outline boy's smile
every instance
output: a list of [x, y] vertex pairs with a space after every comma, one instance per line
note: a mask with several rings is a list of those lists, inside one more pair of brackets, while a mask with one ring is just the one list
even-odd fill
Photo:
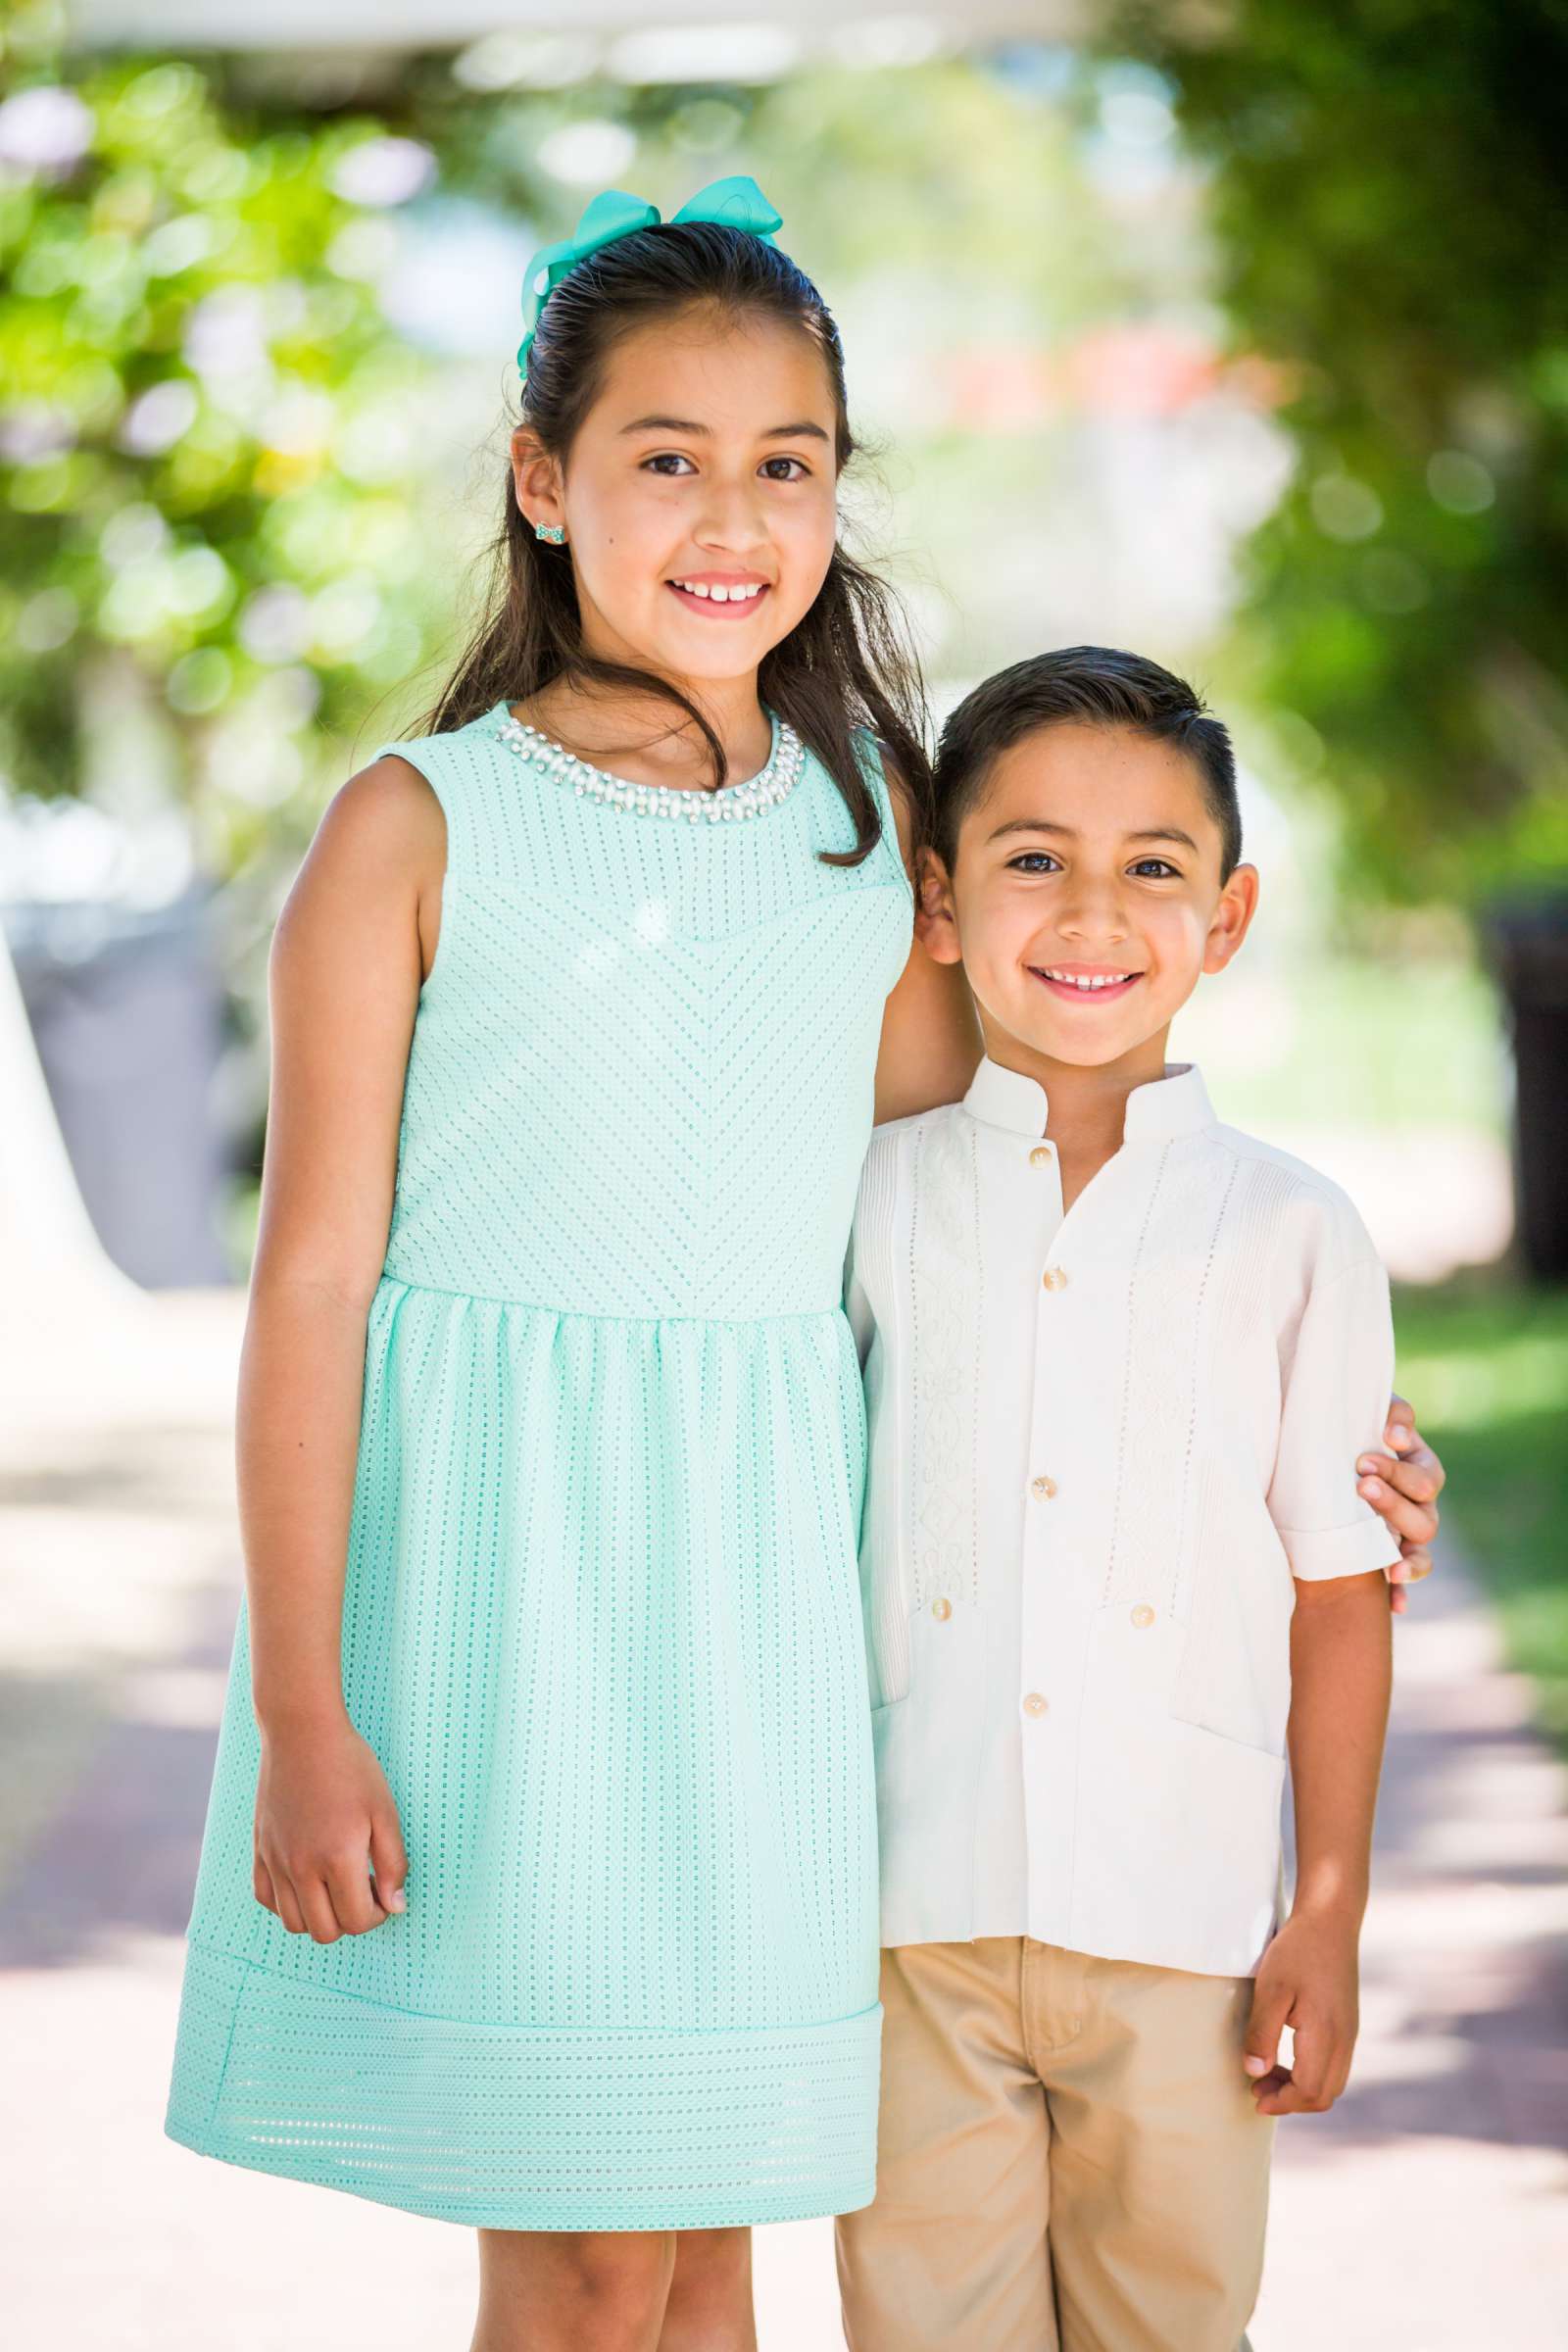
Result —
[[1117, 1000], [1128, 992], [1142, 976], [1141, 971], [1063, 963], [1044, 969], [1030, 967], [1043, 984], [1068, 1002], [1092, 1002], [1100, 1004]]
[[1062, 721], [1041, 727], [997, 757], [980, 794], [961, 821], [953, 874], [929, 852], [921, 921], [926, 946], [943, 961], [961, 956], [979, 1007], [989, 1053], [1015, 1066], [1034, 1060], [1099, 1070], [1135, 1082], [1164, 1073], [1164, 1042], [1171, 1020], [1204, 972], [1220, 970], [1241, 944], [1256, 899], [1256, 869], [1242, 865], [1222, 883], [1223, 839], [1195, 761], [1180, 747], [1122, 726]]

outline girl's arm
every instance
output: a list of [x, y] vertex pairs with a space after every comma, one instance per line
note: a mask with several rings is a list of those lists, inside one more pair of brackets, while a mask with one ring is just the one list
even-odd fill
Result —
[[271, 1077], [259, 1229], [237, 1390], [236, 1473], [250, 1622], [253, 1700], [264, 1746], [257, 1828], [256, 1894], [291, 1929], [324, 1940], [376, 1924], [384, 1914], [370, 1887], [366, 1863], [373, 1858], [383, 1893], [402, 1881], [395, 1810], [375, 1760], [349, 1721], [341, 1682], [341, 1605], [357, 1458], [368, 1313], [384, 1258], [391, 1209], [403, 1087], [419, 986], [433, 951], [445, 852], [443, 819], [432, 790], [409, 762], [386, 757], [350, 778], [329, 805], [276, 924], [270, 957]]
[[[936, 963], [916, 935], [904, 971], [887, 1000], [876, 1066], [874, 1121], [878, 1124], [962, 1098], [971, 1082], [983, 1052], [980, 1028], [962, 965]], [[884, 756], [902, 855], [915, 892], [919, 889], [914, 860], [912, 811], [904, 780]]]

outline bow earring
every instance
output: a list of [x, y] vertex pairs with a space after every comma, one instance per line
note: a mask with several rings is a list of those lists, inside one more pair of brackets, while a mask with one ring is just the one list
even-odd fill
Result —
[[534, 528], [536, 539], [558, 546], [564, 543], [566, 535], [564, 526], [552, 525], [536, 522]]

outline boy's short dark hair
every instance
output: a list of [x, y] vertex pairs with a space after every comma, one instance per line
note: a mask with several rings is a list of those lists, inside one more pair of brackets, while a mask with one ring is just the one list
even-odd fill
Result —
[[942, 732], [933, 780], [931, 842], [952, 873], [961, 822], [983, 794], [994, 761], [1007, 750], [1042, 728], [1064, 723], [1123, 727], [1176, 745], [1190, 756], [1198, 771], [1205, 803], [1221, 833], [1221, 879], [1227, 881], [1241, 858], [1242, 835], [1234, 755], [1229, 732], [1188, 682], [1149, 660], [1121, 650], [1080, 645], [1022, 660], [984, 681], [954, 710]]

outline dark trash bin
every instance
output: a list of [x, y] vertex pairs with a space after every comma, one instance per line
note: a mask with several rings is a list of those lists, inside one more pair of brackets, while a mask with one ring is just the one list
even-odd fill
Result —
[[1507, 1002], [1516, 1073], [1514, 1141], [1518, 1250], [1528, 1274], [1543, 1284], [1568, 1281], [1568, 890], [1495, 902], [1487, 911], [1482, 928], [1487, 954]]

